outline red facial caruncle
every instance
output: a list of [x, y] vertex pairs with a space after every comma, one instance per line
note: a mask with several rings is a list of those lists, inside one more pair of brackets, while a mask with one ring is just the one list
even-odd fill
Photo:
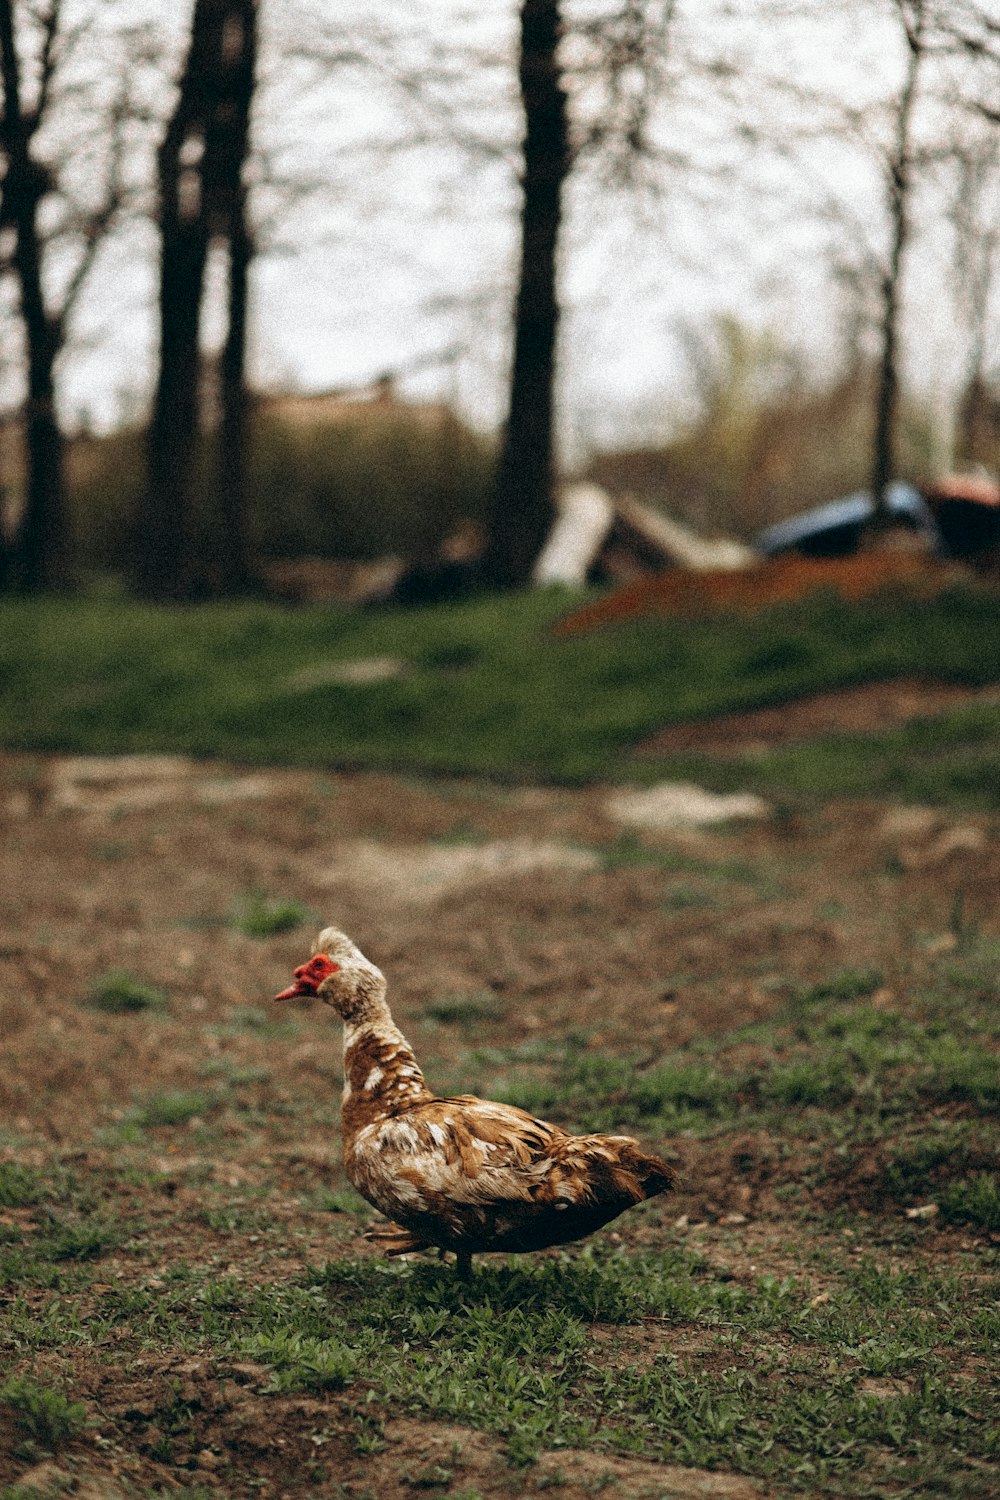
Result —
[[316, 954], [308, 962], [294, 970], [294, 983], [273, 998], [279, 1001], [301, 996], [315, 997], [321, 983], [331, 974], [339, 969], [340, 965], [334, 963], [324, 954]]

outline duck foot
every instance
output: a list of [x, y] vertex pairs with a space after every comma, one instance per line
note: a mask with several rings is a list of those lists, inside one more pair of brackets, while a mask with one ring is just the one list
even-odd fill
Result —
[[401, 1226], [390, 1222], [385, 1224], [374, 1226], [366, 1230], [364, 1238], [388, 1257], [394, 1257], [430, 1248], [429, 1242], [412, 1233]]

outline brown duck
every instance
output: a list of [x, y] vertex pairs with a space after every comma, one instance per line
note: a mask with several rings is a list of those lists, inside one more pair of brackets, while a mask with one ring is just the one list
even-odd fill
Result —
[[468, 1095], [440, 1099], [428, 1088], [410, 1046], [391, 1018], [383, 975], [342, 932], [329, 927], [319, 934], [316, 956], [295, 971], [294, 983], [275, 998], [317, 997], [333, 1007], [344, 1020], [344, 1083], [342, 1117], [346, 1175], [358, 1192], [393, 1222], [376, 1237], [390, 1255], [434, 1246], [455, 1252], [460, 1273], [468, 1274], [473, 1253], [530, 1251], [582, 1238], [641, 1201], [673, 1188], [676, 1170], [628, 1136], [573, 1135], [518, 1108]]

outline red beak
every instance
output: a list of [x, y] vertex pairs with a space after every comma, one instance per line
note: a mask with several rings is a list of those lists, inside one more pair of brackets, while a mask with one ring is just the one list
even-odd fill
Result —
[[294, 971], [294, 983], [273, 998], [280, 1001], [300, 996], [315, 997], [322, 981], [330, 974], [338, 970], [340, 966], [333, 963], [325, 954], [317, 954], [306, 964], [302, 965]]

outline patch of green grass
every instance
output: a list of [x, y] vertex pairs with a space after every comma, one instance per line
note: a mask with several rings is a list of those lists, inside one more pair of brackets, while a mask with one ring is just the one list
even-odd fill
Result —
[[295, 1036], [302, 1028], [292, 1012], [279, 1006], [273, 1006], [269, 1009], [263, 1006], [245, 1004], [232, 1006], [224, 1023], [212, 1028], [212, 1034], [222, 1038], [245, 1035], [257, 1035], [271, 1040]]
[[739, 1107], [739, 1083], [711, 1064], [678, 1055], [653, 1068], [638, 1068], [626, 1059], [574, 1051], [567, 1053], [553, 1077], [512, 1076], [498, 1081], [498, 1096], [532, 1113], [570, 1121], [584, 1130], [611, 1130], [627, 1126], [673, 1130], [689, 1127], [693, 1115], [704, 1121], [732, 1117]]
[[268, 1220], [255, 1212], [249, 1212], [234, 1205], [220, 1208], [202, 1207], [197, 1216], [205, 1225], [218, 1233], [231, 1234], [258, 1232], [268, 1227]]
[[869, 997], [884, 984], [884, 973], [875, 967], [849, 967], [835, 973], [826, 979], [801, 989], [795, 997], [795, 1006], [805, 1008], [829, 1001], [849, 1001]]
[[23, 1435], [44, 1450], [49, 1451], [64, 1444], [80, 1432], [86, 1420], [86, 1410], [83, 1404], [70, 1401], [64, 1392], [42, 1385], [29, 1375], [11, 1377], [0, 1388], [0, 1402], [13, 1412], [19, 1429]]
[[664, 909], [675, 911], [711, 907], [719, 904], [717, 898], [690, 881], [679, 881], [668, 888], [663, 899]]
[[[959, 1103], [986, 1113], [1000, 1108], [1000, 1057], [996, 1045], [998, 1027], [992, 989], [973, 999], [967, 986], [962, 1006], [956, 1010], [952, 985], [918, 997], [913, 1015], [882, 1009], [866, 1001], [882, 984], [882, 972], [872, 969], [843, 970], [795, 995], [791, 1003], [768, 1022], [742, 1028], [735, 1035], [675, 1051], [652, 1066], [589, 1050], [571, 1041], [527, 1072], [524, 1055], [516, 1051], [477, 1052], [478, 1067], [509, 1063], [515, 1067], [477, 1080], [476, 1089], [580, 1129], [602, 1130], [632, 1127], [654, 1134], [714, 1131], [720, 1122], [759, 1118], [780, 1129], [805, 1110], [823, 1111], [842, 1120], [896, 1121], [933, 1107]], [[971, 971], [979, 973], [980, 954], [970, 953]]]
[[338, 1389], [349, 1383], [358, 1369], [359, 1353], [336, 1339], [308, 1337], [284, 1328], [273, 1333], [251, 1335], [243, 1343], [242, 1352], [250, 1358], [272, 1365], [274, 1373], [268, 1390], [278, 1392], [305, 1390], [320, 1391]]
[[246, 936], [257, 939], [263, 939], [293, 931], [306, 922], [315, 919], [309, 908], [294, 900], [270, 899], [262, 891], [250, 891], [243, 894], [236, 899], [233, 905], [231, 924], [234, 929]]
[[37, 1202], [41, 1195], [41, 1182], [37, 1173], [17, 1162], [5, 1161], [0, 1163], [0, 1207], [13, 1208], [28, 1206]]
[[143, 1012], [163, 1012], [169, 1007], [169, 997], [166, 992], [145, 982], [126, 969], [117, 969], [95, 977], [88, 988], [85, 1003], [89, 1008], [110, 1014], [123, 1014]]
[[[272, 1367], [271, 1392], [332, 1390], [363, 1380], [371, 1419], [359, 1438], [367, 1452], [379, 1445], [381, 1407], [475, 1427], [501, 1438], [512, 1463], [529, 1463], [543, 1447], [584, 1446], [778, 1478], [795, 1488], [832, 1493], [878, 1465], [905, 1457], [921, 1481], [954, 1465], [956, 1453], [974, 1464], [991, 1459], [990, 1423], [997, 1414], [995, 1391], [963, 1373], [964, 1364], [986, 1351], [992, 1333], [981, 1317], [996, 1292], [995, 1278], [884, 1266], [869, 1258], [827, 1258], [823, 1268], [829, 1293], [818, 1303], [809, 1284], [790, 1276], [732, 1274], [684, 1249], [625, 1254], [596, 1247], [556, 1259], [499, 1261], [484, 1258], [469, 1282], [460, 1282], [450, 1267], [424, 1261], [403, 1267], [374, 1261], [334, 1261], [271, 1285], [191, 1271], [156, 1293], [121, 1287], [101, 1298], [101, 1319], [141, 1342], [153, 1338], [210, 1351], [221, 1375], [228, 1360], [252, 1359]], [[651, 1359], [631, 1356], [627, 1331], [636, 1324], [663, 1334]], [[898, 1392], [868, 1393], [862, 1381], [882, 1377], [903, 1381]], [[607, 1334], [623, 1330], [617, 1349]]]
[[129, 1111], [129, 1122], [145, 1128], [153, 1128], [163, 1126], [174, 1127], [188, 1124], [194, 1119], [205, 1116], [219, 1103], [218, 1099], [207, 1092], [195, 1090], [170, 1090], [149, 1094]]
[[[999, 707], [983, 702], [889, 734], [832, 738], [724, 763], [694, 756], [639, 762], [631, 757], [634, 744], [663, 725], [787, 700], [790, 696], [913, 673], [977, 685], [996, 680], [1000, 649], [1000, 616], [992, 590], [970, 583], [925, 600], [892, 593], [855, 605], [824, 597], [760, 612], [749, 633], [743, 619], [713, 618], [634, 621], [565, 638], [553, 638], [549, 629], [573, 602], [565, 596], [537, 590], [425, 609], [358, 612], [232, 603], [175, 610], [112, 600], [0, 600], [0, 743], [12, 748], [99, 753], [154, 750], [236, 757], [242, 762], [333, 765], [562, 781], [693, 777], [718, 790], [755, 788], [792, 801], [803, 793], [886, 796], [962, 806], [1000, 808]], [[290, 714], [286, 683], [303, 664], [400, 655], [421, 665], [406, 677], [373, 684], [326, 683], [299, 693]]]
[[457, 1025], [467, 1028], [475, 1028], [479, 1023], [502, 1020], [506, 1012], [503, 1000], [489, 991], [481, 991], [474, 994], [441, 996], [430, 1001], [425, 1008], [425, 1016], [447, 1025]]
[[938, 1184], [966, 1177], [1000, 1156], [1000, 1131], [975, 1120], [921, 1122], [918, 1131], [895, 1142], [888, 1150], [880, 1188], [891, 1197], [904, 1202], [918, 1195], [924, 1199], [934, 1196]]
[[334, 1190], [322, 1190], [315, 1195], [313, 1205], [317, 1211], [335, 1214], [346, 1214], [357, 1217], [367, 1218], [371, 1216], [372, 1210], [369, 1204], [351, 1187]]
[[664, 896], [664, 906], [669, 909], [682, 909], [687, 906], [715, 904], [717, 889], [729, 883], [751, 887], [762, 897], [776, 895], [780, 889], [771, 871], [734, 858], [704, 859], [683, 850], [649, 843], [633, 832], [627, 831], [597, 849], [602, 869], [611, 873], [625, 869], [654, 869], [669, 875], [690, 875], [698, 881], [679, 881], [667, 889]]

